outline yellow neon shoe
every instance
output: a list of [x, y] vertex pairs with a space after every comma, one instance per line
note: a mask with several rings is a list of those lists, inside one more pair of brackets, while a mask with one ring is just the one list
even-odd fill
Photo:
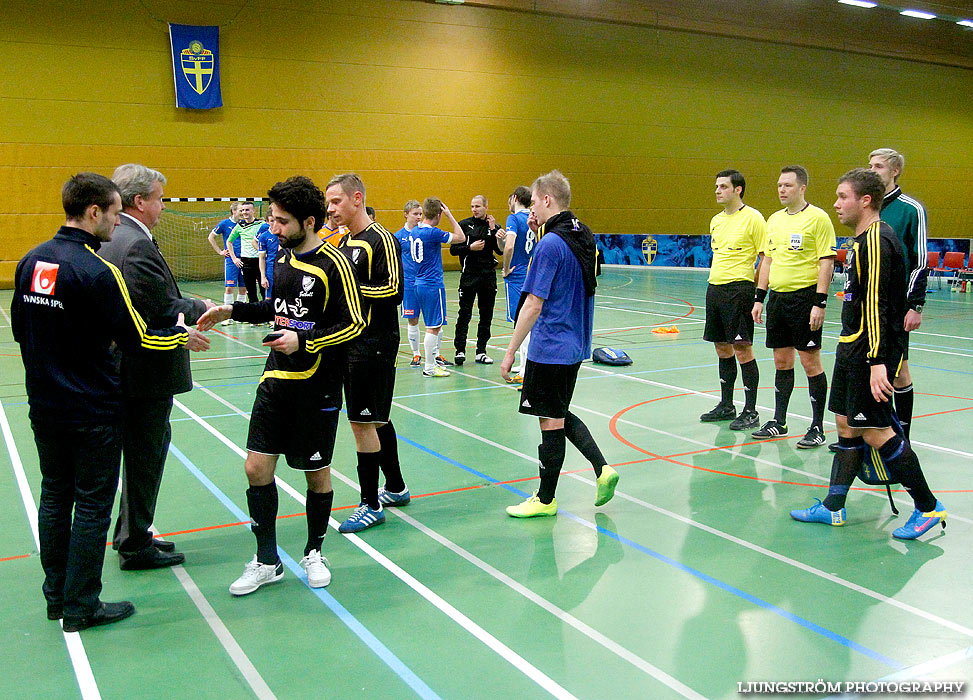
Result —
[[536, 493], [520, 504], [506, 507], [506, 511], [509, 516], [520, 518], [526, 518], [544, 516], [556, 516], [557, 512], [557, 505], [556, 498], [552, 500], [550, 504], [545, 504], [540, 501]]
[[600, 506], [605, 504], [613, 498], [616, 486], [619, 479], [618, 473], [609, 465], [602, 466], [602, 474], [596, 480], [597, 491], [596, 494], [595, 506]]

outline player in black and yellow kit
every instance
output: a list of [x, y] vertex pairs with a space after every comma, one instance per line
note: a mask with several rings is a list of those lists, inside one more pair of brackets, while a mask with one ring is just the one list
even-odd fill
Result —
[[[716, 407], [700, 416], [702, 422], [732, 421], [729, 428], [742, 431], [759, 425], [759, 417], [755, 409], [759, 373], [752, 349], [754, 322], [751, 314], [756, 280], [755, 265], [766, 239], [766, 222], [758, 211], [744, 204], [745, 179], [738, 170], [724, 170], [716, 175], [716, 200], [725, 210], [713, 217], [710, 226], [711, 244], [713, 256], [706, 297], [706, 317], [703, 339], [714, 343], [719, 362], [719, 374], [721, 386], [721, 401]], [[736, 361], [740, 364], [745, 393], [745, 407], [738, 418], [733, 402], [733, 393], [737, 372]]]
[[772, 214], [767, 221], [768, 235], [760, 270], [752, 313], [755, 323], [762, 323], [763, 301], [770, 291], [767, 307], [767, 347], [773, 349], [775, 366], [775, 417], [751, 435], [759, 440], [787, 435], [786, 419], [790, 397], [794, 387], [795, 348], [808, 379], [813, 421], [805, 435], [797, 444], [798, 448], [806, 449], [824, 445], [823, 418], [827, 396], [827, 381], [820, 357], [822, 328], [836, 253], [836, 239], [833, 225], [825, 211], [806, 202], [805, 193], [809, 179], [806, 169], [798, 165], [782, 168], [778, 182], [778, 196], [785, 208]]
[[[361, 493], [361, 505], [339, 528], [340, 533], [357, 532], [385, 522], [384, 505], [406, 505], [411, 497], [402, 476], [398, 458], [396, 433], [389, 418], [395, 379], [395, 362], [400, 339], [398, 308], [403, 296], [403, 272], [400, 245], [394, 236], [368, 216], [365, 203], [365, 185], [356, 174], [342, 174], [331, 179], [326, 190], [329, 215], [336, 224], [348, 227], [349, 232], [340, 242], [339, 249], [357, 270], [363, 300], [367, 327], [361, 337], [349, 347], [344, 379], [347, 414], [355, 437], [358, 461], [357, 469]], [[378, 485], [380, 469], [387, 482], [381, 490]]]
[[907, 264], [902, 245], [892, 228], [880, 219], [879, 212], [885, 189], [879, 175], [860, 167], [840, 177], [835, 206], [840, 221], [855, 231], [853, 248], [848, 260], [842, 312], [842, 330], [837, 349], [829, 407], [835, 413], [840, 446], [835, 454], [827, 498], [806, 509], [791, 511], [793, 519], [841, 526], [846, 522], [845, 500], [850, 487], [862, 466], [865, 449], [877, 453], [891, 480], [902, 484], [914, 499], [915, 509], [907, 523], [892, 533], [898, 539], [915, 539], [941, 522], [945, 528], [946, 510], [929, 489], [916, 456], [907, 440], [893, 429], [892, 383], [901, 364], [905, 346], [904, 320], [907, 307]]
[[274, 320], [274, 332], [263, 343], [271, 349], [257, 390], [250, 423], [245, 468], [249, 482], [247, 500], [258, 552], [229, 590], [235, 595], [245, 595], [284, 576], [276, 545], [277, 488], [273, 477], [279, 455], [283, 454], [290, 467], [305, 472], [307, 483], [307, 515], [308, 537], [302, 564], [311, 587], [325, 587], [332, 578], [321, 550], [333, 502], [330, 467], [341, 401], [341, 378], [346, 344], [360, 335], [366, 326], [355, 271], [343, 255], [316, 235], [325, 220], [324, 194], [309, 178], [297, 176], [274, 185], [268, 192], [274, 232], [284, 253], [276, 259], [272, 295], [259, 303], [215, 307], [202, 316], [198, 325], [204, 329], [230, 317], [237, 321], [257, 323]]

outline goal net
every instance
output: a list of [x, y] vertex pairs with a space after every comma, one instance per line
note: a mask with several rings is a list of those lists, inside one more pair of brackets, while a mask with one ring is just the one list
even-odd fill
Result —
[[[177, 281], [206, 281], [223, 279], [223, 257], [215, 253], [208, 240], [208, 234], [224, 219], [228, 218], [230, 205], [234, 201], [244, 201], [246, 198], [166, 198], [164, 210], [153, 234]], [[262, 219], [266, 214], [266, 202], [259, 199], [248, 199], [255, 204], [255, 216]], [[217, 240], [218, 245], [222, 246], [222, 240]]]

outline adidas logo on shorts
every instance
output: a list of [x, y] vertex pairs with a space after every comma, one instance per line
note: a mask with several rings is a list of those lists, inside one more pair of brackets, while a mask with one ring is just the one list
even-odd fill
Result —
[[520, 406], [529, 408], [531, 407], [528, 400], [525, 399]]
[[861, 413], [858, 414], [852, 419], [861, 421], [862, 420], [866, 420], [866, 416], [865, 416]]
[[364, 417], [371, 416], [371, 415], [370, 411], [366, 408], [360, 412], [360, 415]]
[[320, 452], [315, 452], [309, 459], [309, 461], [320, 461], [322, 458]]
[[743, 339], [741, 335], [739, 334], [737, 334], [736, 338], [733, 340], [738, 341], [742, 341]]
[[807, 345], [807, 347], [813, 347], [814, 345], [814, 341], [809, 341]]

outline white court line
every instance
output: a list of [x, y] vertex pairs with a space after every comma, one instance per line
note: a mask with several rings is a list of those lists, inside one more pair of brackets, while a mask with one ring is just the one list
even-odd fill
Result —
[[[367, 555], [415, 591], [439, 610], [553, 696], [565, 700], [578, 700], [575, 696], [554, 681], [430, 589], [355, 534], [348, 534], [344, 537]], [[246, 459], [246, 452], [219, 431], [176, 399], [173, 403], [182, 411], [242, 458]], [[302, 505], [306, 505], [306, 498], [276, 475], [275, 480], [279, 487]], [[332, 517], [329, 523], [336, 531], [340, 523]]]
[[171, 568], [174, 574], [243, 677], [259, 700], [276, 700], [276, 697], [216, 612], [212, 607], [183, 566], [178, 565]]
[[[459, 545], [408, 515], [398, 508], [387, 509], [387, 513], [392, 513], [440, 544], [562, 621], [645, 673], [655, 678], [684, 697], [696, 700], [706, 700], [701, 695], [678, 680], [601, 633], [473, 554]], [[360, 485], [332, 469], [332, 474], [357, 491]]]
[[[764, 548], [688, 518], [630, 496], [616, 490], [615, 496], [650, 509], [664, 515], [759, 553], [879, 601], [893, 606], [929, 621], [953, 630], [973, 638], [973, 630], [887, 596], [811, 566]], [[532, 463], [536, 463], [536, 458], [453, 425], [417, 410], [395, 403], [397, 407], [472, 438], [497, 449], [519, 457]], [[570, 477], [594, 486], [594, 482], [575, 474], [566, 474]]]
[[[0, 401], [0, 429], [3, 435], [36, 547], [40, 548], [37, 510], [18, 450], [14, 441], [5, 411]], [[67, 633], [62, 631], [63, 635], [83, 700], [100, 700], [101, 696], [79, 633]]]
[[0, 313], [6, 321], [6, 327], [12, 327], [12, 321], [5, 308], [6, 304], [0, 303]]

